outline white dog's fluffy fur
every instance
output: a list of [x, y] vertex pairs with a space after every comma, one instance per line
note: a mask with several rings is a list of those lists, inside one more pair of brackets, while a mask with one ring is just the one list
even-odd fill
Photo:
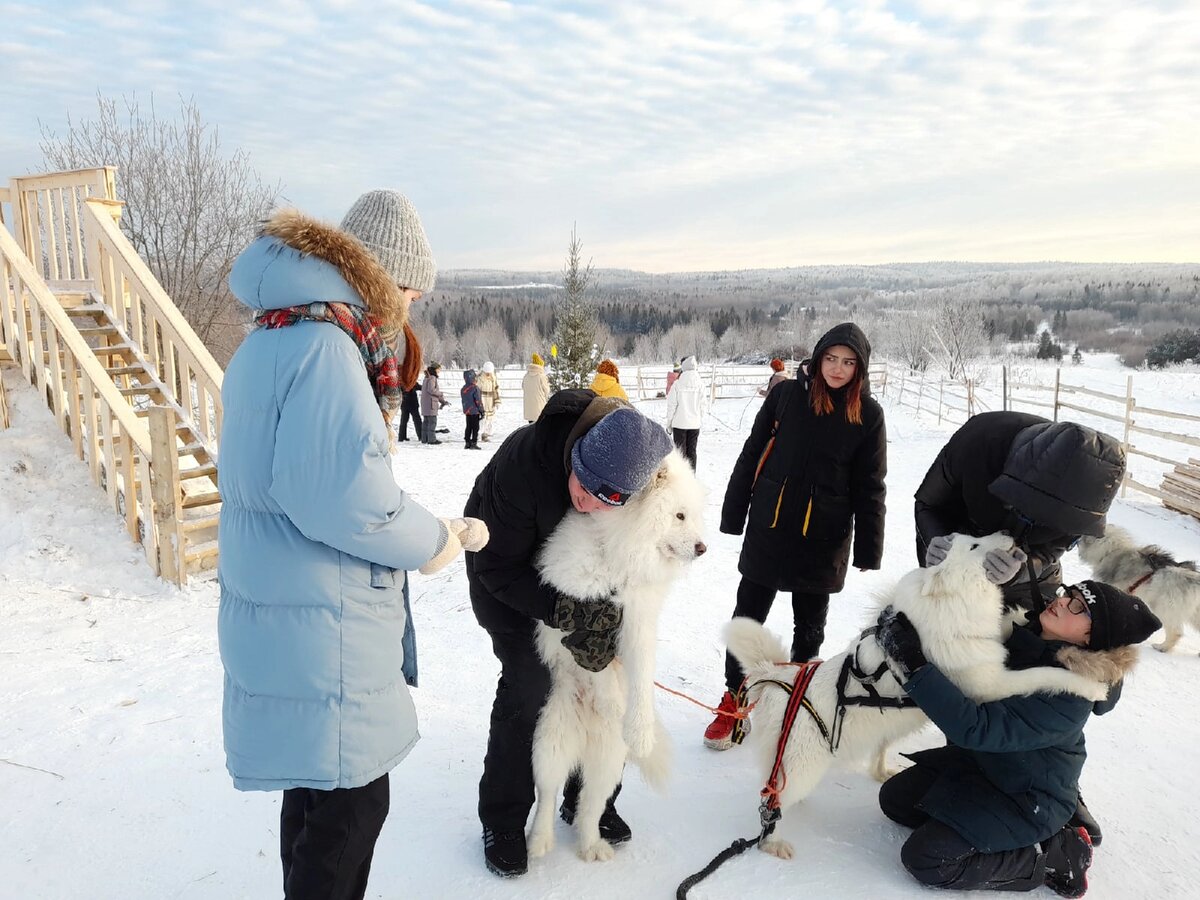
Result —
[[1200, 575], [1194, 562], [1176, 560], [1170, 553], [1154, 545], [1138, 546], [1127, 531], [1117, 526], [1108, 525], [1102, 537], [1084, 537], [1079, 544], [1079, 556], [1090, 566], [1096, 579], [1126, 591], [1145, 575], [1152, 576], [1136, 587], [1134, 593], [1143, 600], [1163, 623], [1165, 639], [1154, 648], [1169, 653], [1181, 637], [1187, 625], [1200, 631]]
[[[904, 576], [882, 603], [904, 613], [920, 633], [924, 655], [977, 703], [1037, 692], [1069, 692], [1097, 701], [1107, 696], [1107, 685], [1064, 669], [1045, 667], [1014, 671], [1004, 668], [1007, 652], [1002, 643], [1010, 629], [1005, 623], [1001, 591], [984, 576], [983, 560], [990, 549], [1011, 550], [1015, 543], [1004, 533], [978, 538], [956, 534], [946, 559], [936, 567], [916, 569]], [[796, 717], [783, 757], [784, 784], [779, 799], [783, 810], [807, 797], [826, 772], [834, 758], [853, 759], [875, 754], [871, 773], [881, 781], [888, 776], [884, 757], [888, 744], [921, 728], [927, 720], [918, 707], [874, 709], [847, 705], [838, 746], [833, 754], [810, 715], [803, 711]], [[746, 673], [753, 710], [752, 744], [756, 746], [764, 776], [772, 770], [788, 695], [770, 684], [754, 684], [765, 679], [792, 679], [795, 669], [778, 667], [790, 658], [779, 638], [751, 619], [736, 618], [726, 628], [727, 645]], [[848, 654], [856, 654], [861, 671], [872, 672], [886, 659], [872, 634], [855, 639], [847, 650], [823, 663], [812, 678], [806, 696], [831, 729], [837, 716], [837, 680]], [[759, 844], [761, 850], [786, 859], [793, 857], [791, 844], [773, 837]], [[900, 697], [904, 691], [889, 670], [875, 685], [881, 696]]]
[[582, 785], [575, 816], [580, 856], [586, 860], [608, 860], [615, 854], [612, 846], [600, 837], [598, 824], [608, 798], [620, 781], [627, 758], [635, 762], [650, 785], [661, 788], [670, 770], [671, 750], [668, 737], [655, 715], [653, 691], [658, 618], [669, 587], [685, 566], [703, 552], [703, 491], [685, 458], [672, 450], [648, 486], [620, 508], [584, 515], [570, 511], [548, 540], [538, 562], [543, 579], [571, 597], [597, 599], [610, 597], [624, 609], [616, 661], [598, 674], [579, 667], [561, 642], [564, 632], [539, 623], [536, 645], [551, 674], [551, 689], [534, 734], [533, 765], [538, 802], [527, 846], [532, 857], [542, 856], [554, 846], [554, 814], [559, 791], [575, 768], [581, 769]]

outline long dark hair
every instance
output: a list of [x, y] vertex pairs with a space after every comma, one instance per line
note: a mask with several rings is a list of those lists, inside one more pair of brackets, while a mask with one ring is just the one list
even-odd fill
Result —
[[[810, 365], [816, 369], [810, 376], [810, 403], [815, 414], [819, 416], [832, 413], [835, 408], [834, 400], [829, 387], [821, 372], [821, 358], [814, 358]], [[845, 413], [847, 421], [857, 425], [862, 425], [862, 408], [861, 395], [863, 379], [866, 374], [857, 353], [855, 355], [858, 360], [853, 378], [845, 389]]]

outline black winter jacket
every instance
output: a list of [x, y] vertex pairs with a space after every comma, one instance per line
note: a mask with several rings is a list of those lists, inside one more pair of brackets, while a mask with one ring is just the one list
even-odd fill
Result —
[[[928, 542], [940, 534], [963, 533], [980, 536], [1006, 530], [1029, 555], [1029, 564], [1003, 589], [1007, 600], [1030, 605], [1029, 568], [1040, 587], [1061, 584], [1060, 558], [1081, 534], [1102, 535], [1104, 517], [1121, 482], [1125, 468], [1125, 454], [1116, 438], [1070, 422], [1051, 422], [1037, 415], [1007, 411], [976, 414], [957, 430], [938, 455], [915, 494], [915, 516], [918, 563], [923, 566]], [[1044, 597], [1053, 591], [1040, 590]]]
[[[1076, 809], [1079, 775], [1087, 758], [1083, 728], [1092, 711], [1101, 714], [1111, 709], [1118, 689], [1111, 689], [1109, 699], [1095, 704], [1076, 695], [1039, 693], [978, 704], [965, 697], [936, 666], [926, 665], [913, 674], [905, 689], [947, 737], [951, 745], [907, 755], [916, 763], [940, 774], [917, 807], [956, 831], [982, 852], [996, 852], [1029, 846], [1054, 834], [1065, 825]], [[1029, 627], [1017, 627], [1007, 643], [1009, 669], [1025, 669], [1037, 666], [1061, 666], [1058, 654], [1066, 646], [1074, 659], [1070, 669], [1099, 681], [1118, 681], [1137, 656], [1134, 648], [1092, 652], [1053, 641], [1045, 641]]]
[[542, 581], [534, 564], [541, 546], [570, 508], [568, 446], [586, 432], [585, 413], [603, 412], [625, 403], [611, 399], [588, 411], [596, 395], [588, 389], [559, 391], [550, 398], [537, 421], [510, 434], [479, 475], [465, 505], [464, 515], [483, 519], [491, 534], [485, 550], [464, 554], [473, 609], [480, 624], [490, 632], [528, 630], [531, 618], [549, 623], [560, 592]]
[[[831, 414], [816, 416], [809, 402], [809, 379], [781, 382], [766, 398], [731, 475], [724, 500], [720, 531], [740, 535], [749, 516], [738, 569], [750, 581], [779, 590], [830, 593], [842, 590], [849, 561], [853, 529], [853, 565], [866, 569], [879, 569], [883, 548], [885, 507], [886, 439], [883, 411], [875, 400], [862, 396], [862, 425], [853, 424], [845, 419], [844, 390], [831, 392], [836, 406]], [[865, 377], [870, 349], [860, 329], [850, 324], [833, 329], [817, 344], [814, 359], [826, 348], [843, 343], [856, 351]]]

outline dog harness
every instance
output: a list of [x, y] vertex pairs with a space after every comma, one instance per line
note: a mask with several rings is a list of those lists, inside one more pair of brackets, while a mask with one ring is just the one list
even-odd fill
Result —
[[1126, 589], [1126, 592], [1130, 594], [1134, 594], [1138, 588], [1151, 579], [1156, 574], [1157, 570], [1153, 570], [1139, 578]]

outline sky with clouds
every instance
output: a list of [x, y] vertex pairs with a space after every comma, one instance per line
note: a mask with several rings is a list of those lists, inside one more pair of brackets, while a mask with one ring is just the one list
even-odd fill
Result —
[[67, 120], [94, 116], [96, 94], [153, 96], [160, 110], [189, 95], [229, 148], [245, 148], [266, 180], [280, 180], [289, 203], [335, 222], [361, 191], [383, 186], [402, 190], [416, 202], [441, 267], [558, 268], [574, 222], [595, 265], [658, 271], [934, 260], [1200, 261], [1200, 4], [1194, 0], [867, 0], [855, 4], [813, 0], [659, 0], [552, 3], [497, 0], [323, 0], [79, 2], [0, 2], [0, 178], [41, 169], [39, 122], [60, 132]]

